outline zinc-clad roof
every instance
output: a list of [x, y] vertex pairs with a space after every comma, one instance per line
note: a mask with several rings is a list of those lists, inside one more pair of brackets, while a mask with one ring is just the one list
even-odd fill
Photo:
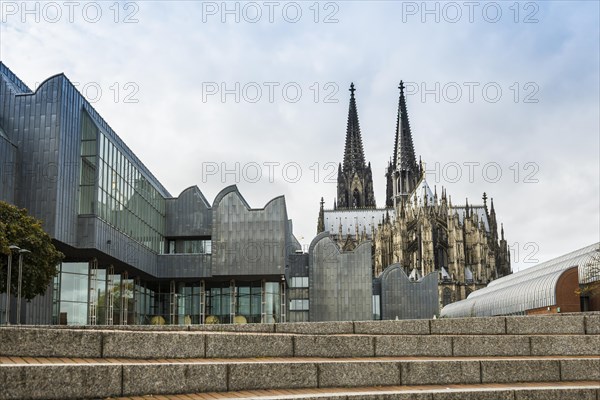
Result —
[[356, 228], [358, 224], [359, 234], [362, 234], [365, 228], [367, 237], [371, 238], [371, 226], [377, 232], [377, 226], [385, 217], [387, 211], [393, 220], [395, 214], [394, 209], [366, 209], [332, 210], [324, 210], [324, 229], [332, 234], [338, 234], [340, 223], [342, 228], [342, 236], [349, 234], [354, 236]]
[[444, 307], [441, 312], [441, 317], [459, 317], [522, 314], [527, 310], [554, 305], [556, 304], [556, 284], [561, 275], [568, 269], [585, 265], [597, 251], [600, 243], [597, 243], [537, 265], [528, 269], [504, 277], [491, 282], [487, 287], [473, 292], [464, 300], [450, 304]]

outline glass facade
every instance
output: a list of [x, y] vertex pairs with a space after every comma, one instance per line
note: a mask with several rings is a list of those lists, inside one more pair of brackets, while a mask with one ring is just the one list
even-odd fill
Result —
[[163, 250], [165, 218], [165, 200], [159, 192], [106, 135], [100, 131], [87, 113], [83, 110], [82, 117], [81, 165], [80, 184], [80, 199], [79, 210], [80, 214], [94, 214], [111, 225], [155, 252], [159, 253]]
[[202, 323], [203, 315], [203, 289], [202, 285], [180, 283], [178, 290], [177, 303], [178, 316], [177, 323], [186, 325], [193, 324], [198, 324]]
[[206, 293], [206, 323], [265, 323], [282, 322], [284, 318], [282, 299], [282, 290], [280, 282], [266, 282], [262, 281], [246, 282], [231, 281], [218, 284], [212, 284]]
[[165, 253], [170, 254], [212, 254], [212, 241], [209, 239], [196, 239], [182, 240], [168, 239], [165, 243]]
[[381, 318], [381, 302], [380, 295], [373, 295], [373, 319], [376, 320], [380, 320]]
[[68, 325], [86, 325], [88, 321], [89, 277], [89, 267], [88, 263], [62, 263], [59, 268], [59, 273], [55, 278], [54, 284], [55, 288], [54, 293], [59, 296], [54, 297], [54, 311], [53, 319], [55, 324]]
[[115, 274], [105, 269], [96, 269], [92, 274], [90, 264], [86, 262], [72, 262], [59, 265], [59, 274], [54, 278], [53, 293], [53, 323], [64, 325], [84, 325], [88, 324], [107, 325], [122, 325], [136, 323], [136, 313], [133, 281], [120, 274]]
[[[122, 274], [114, 273], [112, 266], [96, 268], [96, 260], [90, 262], [62, 263], [59, 267], [59, 274], [55, 277], [53, 292], [53, 323], [64, 325], [107, 325], [158, 324], [183, 325], [209, 323], [236, 323], [285, 322], [285, 304], [283, 283], [262, 281], [242, 282], [233, 281], [212, 283], [205, 289], [205, 281], [193, 282], [145, 282], [128, 278], [126, 271]], [[298, 301], [307, 303], [300, 306], [299, 310], [308, 308], [308, 300]]]
[[87, 113], [82, 112], [81, 160], [80, 181], [80, 191], [79, 214], [94, 214], [95, 210], [94, 204], [96, 188], [97, 164], [97, 139], [100, 132]]
[[261, 322], [262, 312], [262, 281], [248, 282], [238, 282], [232, 281], [218, 284], [213, 284], [207, 291], [206, 305], [207, 321], [215, 323], [231, 323], [236, 322], [236, 316], [238, 317], [237, 321], [241, 322], [256, 323]]
[[289, 287], [292, 288], [305, 288], [309, 287], [309, 278], [307, 277], [292, 277], [291, 279], [290, 277]]
[[289, 310], [292, 311], [308, 311], [309, 309], [309, 300], [307, 299], [293, 299], [295, 300], [290, 300], [289, 305]]
[[190, 254], [211, 254], [211, 240], [185, 240], [183, 243], [183, 252]]
[[155, 295], [153, 290], [149, 289], [144, 285], [138, 282], [135, 285], [135, 302], [134, 307], [136, 319], [135, 320], [135, 324], [150, 324], [152, 311]]

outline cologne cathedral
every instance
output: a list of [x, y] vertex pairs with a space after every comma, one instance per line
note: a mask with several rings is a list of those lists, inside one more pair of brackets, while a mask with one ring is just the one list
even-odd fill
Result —
[[509, 252], [502, 225], [498, 237], [498, 223], [492, 198], [489, 203], [485, 192], [482, 197], [483, 204], [454, 204], [444, 188], [438, 193], [435, 185], [433, 192], [428, 184], [423, 163], [416, 159], [407, 109], [403, 83], [399, 82], [400, 93], [392, 158], [386, 169], [387, 182], [385, 207], [376, 208], [372, 176], [371, 164], [365, 162], [356, 101], [354, 84], [350, 88], [350, 100], [343, 162], [338, 166], [337, 195], [332, 209], [326, 209], [322, 198], [319, 214], [317, 233], [328, 231], [342, 251], [351, 251], [360, 243], [370, 240], [372, 244], [372, 263], [373, 277], [377, 279], [389, 265], [399, 264], [411, 281], [418, 282], [431, 273], [437, 273], [439, 307], [463, 299], [473, 291], [486, 286], [490, 281], [511, 273]]

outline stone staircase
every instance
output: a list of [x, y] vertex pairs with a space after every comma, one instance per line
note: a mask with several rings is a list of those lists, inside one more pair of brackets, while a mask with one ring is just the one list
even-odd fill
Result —
[[238, 398], [274, 399], [417, 399], [438, 400], [490, 399], [499, 400], [550, 399], [600, 400], [600, 314], [422, 320], [277, 324], [178, 326], [78, 327], [0, 327], [0, 399], [154, 398], [159, 399], [215, 399]]

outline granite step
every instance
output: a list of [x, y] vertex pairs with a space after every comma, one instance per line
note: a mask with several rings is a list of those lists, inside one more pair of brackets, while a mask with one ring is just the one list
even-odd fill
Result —
[[129, 396], [150, 396], [156, 399], [232, 398], [365, 399], [544, 399], [600, 400], [600, 313], [533, 317], [501, 317], [434, 320], [377, 321], [320, 323], [179, 326], [43, 327], [0, 327], [0, 399], [92, 399]]
[[[147, 360], [120, 358], [68, 358], [0, 357], [0, 380], [3, 384], [0, 399], [51, 399], [104, 398], [109, 397], [268, 390], [381, 387], [427, 385], [475, 385], [532, 383], [585, 382], [594, 381], [600, 385], [600, 356], [564, 356], [558, 357], [542, 356], [516, 357], [393, 357], [319, 358], [315, 357], [212, 359], [157, 359]], [[346, 389], [350, 393], [356, 389]]]
[[417, 335], [335, 334], [325, 335], [261, 333], [218, 332], [93, 330], [18, 328], [0, 328], [0, 356], [106, 358], [231, 358], [254, 357], [360, 357], [415, 356], [447, 357], [456, 356], [542, 356], [565, 355], [600, 355], [600, 334], [572, 335], [559, 334], [545, 335], [459, 335], [439, 334]]
[[[265, 390], [201, 393], [182, 395], [166, 395], [153, 397], [154, 399], [171, 400], [257, 399], [264, 400], [285, 400], [289, 399], [320, 400], [455, 400], [600, 400], [600, 382], [564, 382], [492, 384], [450, 385], [389, 386], [384, 387], [336, 388], [308, 389]], [[113, 398], [109, 400], [148, 400], [147, 396]]]
[[550, 335], [554, 334], [565, 335], [571, 335], [600, 334], [600, 313], [596, 312], [589, 313], [561, 314], [533, 316], [488, 317], [421, 320], [395, 320], [375, 321], [319, 322], [260, 324], [174, 325], [96, 326], [38, 326], [42, 329], [72, 329], [142, 331], [198, 332], [244, 332], [267, 333], [285, 333], [319, 335], [342, 334], [413, 335], [429, 335], [433, 334], [448, 335], [528, 335], [535, 334]]

